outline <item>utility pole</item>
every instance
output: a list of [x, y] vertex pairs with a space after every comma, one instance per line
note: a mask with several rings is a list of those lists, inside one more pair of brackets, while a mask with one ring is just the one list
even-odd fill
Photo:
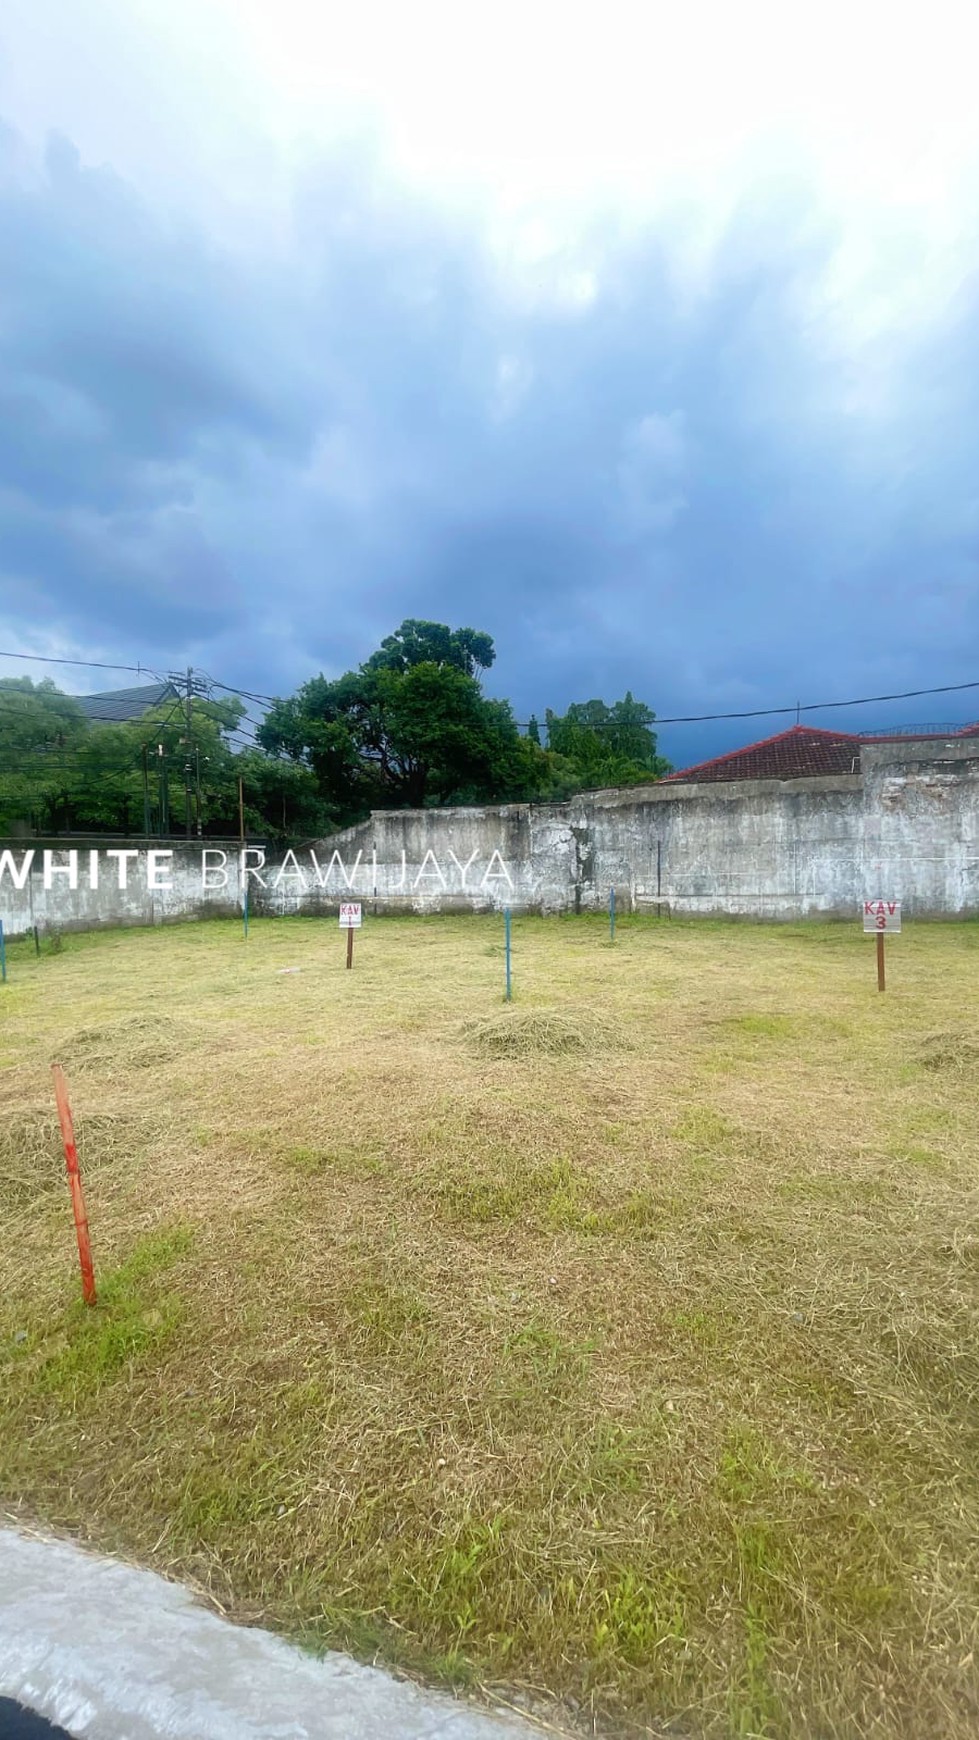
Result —
[[142, 749], [143, 797], [143, 826], [144, 836], [150, 836], [150, 808], [148, 774], [148, 747], [144, 742]]
[[191, 821], [191, 764], [190, 760], [191, 748], [193, 676], [192, 667], [188, 667], [186, 675], [186, 732], [185, 755], [185, 813], [186, 837], [190, 839], [192, 830]]
[[158, 770], [159, 823], [159, 832], [162, 838], [169, 832], [168, 802], [165, 748], [161, 742], [157, 746]]
[[185, 673], [168, 673], [168, 679], [176, 688], [184, 690], [185, 720], [185, 736], [184, 743], [185, 825], [186, 837], [190, 839], [192, 832], [192, 727], [192, 700], [195, 695], [202, 696], [207, 695], [207, 687], [205, 683], [194, 678], [193, 668], [188, 666]]

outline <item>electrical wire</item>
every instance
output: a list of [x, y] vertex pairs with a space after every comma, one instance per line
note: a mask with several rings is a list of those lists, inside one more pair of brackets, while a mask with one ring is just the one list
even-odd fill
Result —
[[[13, 761], [21, 760], [21, 767], [14, 767], [12, 771], [59, 772], [66, 775], [82, 771], [93, 756], [98, 757], [98, 744], [89, 739], [75, 746], [54, 746], [51, 759], [46, 755], [44, 746], [14, 752]], [[135, 754], [120, 761], [97, 760], [96, 771], [123, 774], [140, 766], [144, 750], [149, 748], [152, 738], [140, 745]], [[164, 719], [152, 722], [157, 734], [167, 728], [183, 705], [183, 699], [177, 699]], [[162, 760], [186, 758], [186, 752], [167, 750]], [[10, 768], [11, 757], [4, 755], [0, 770]]]
[[[658, 725], [714, 722], [772, 716], [782, 716], [876, 704], [892, 701], [968, 691], [979, 689], [979, 679], [973, 681], [834, 701], [766, 707], [753, 709], [707, 713], [695, 715], [657, 716], [647, 723]], [[273, 705], [277, 698], [227, 685], [202, 672], [213, 686], [244, 699]], [[618, 729], [632, 721], [606, 721], [585, 727], [591, 729]], [[527, 720], [518, 722], [519, 728], [527, 729], [531, 723]], [[538, 726], [544, 722], [538, 718]]]
[[[891, 701], [979, 689], [979, 680], [964, 683], [844, 700], [737, 711], [680, 716], [668, 716], [654, 715], [646, 724], [658, 726], [691, 723], [714, 722], [780, 715], [787, 715], [881, 703]], [[577, 721], [578, 727], [585, 730], [620, 729], [643, 725], [643, 721], [618, 720], [594, 722]], [[546, 731], [546, 719], [534, 716], [533, 722]], [[518, 722], [519, 729], [528, 729], [532, 720]], [[558, 722], [564, 724], [564, 716], [555, 716]]]
[[[979, 689], [979, 678], [973, 681], [839, 700], [687, 715], [659, 716], [648, 722], [657, 726], [693, 723], [703, 723], [766, 717], [786, 716], [869, 705], [942, 694], [960, 693]], [[171, 681], [144, 664], [128, 665], [0, 651], [0, 657], [96, 669], [122, 670], [154, 676], [161, 682]], [[214, 688], [260, 705], [273, 704], [278, 698], [223, 683], [203, 670], [199, 673]], [[620, 729], [632, 721], [604, 721], [584, 728], [591, 729]], [[521, 730], [529, 728], [530, 720], [517, 722]]]
[[226, 684], [212, 677], [209, 673], [202, 671], [201, 675], [214, 687], [244, 699], [253, 701], [259, 704], [274, 704], [278, 697], [256, 693]]
[[71, 659], [44, 655], [2, 651], [0, 657], [21, 660], [27, 662], [39, 662], [51, 664], [74, 666], [95, 669], [118, 670], [142, 674], [156, 675], [145, 665], [116, 664], [82, 659]]

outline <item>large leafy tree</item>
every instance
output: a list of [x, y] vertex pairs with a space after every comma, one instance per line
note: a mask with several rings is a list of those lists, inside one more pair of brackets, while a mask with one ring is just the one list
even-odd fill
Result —
[[259, 732], [260, 743], [271, 753], [287, 755], [314, 770], [323, 797], [346, 822], [377, 808], [487, 801], [536, 795], [548, 776], [543, 751], [520, 736], [508, 703], [483, 696], [476, 671], [489, 668], [495, 658], [492, 638], [480, 632], [409, 619], [357, 670], [331, 681], [320, 675], [305, 684], [293, 698], [276, 701]]
[[623, 699], [611, 705], [599, 700], [571, 704], [563, 716], [546, 710], [547, 746], [573, 781], [575, 789], [638, 783], [656, 780], [670, 771], [670, 763], [657, 754], [657, 738], [652, 728], [655, 712], [627, 692]]

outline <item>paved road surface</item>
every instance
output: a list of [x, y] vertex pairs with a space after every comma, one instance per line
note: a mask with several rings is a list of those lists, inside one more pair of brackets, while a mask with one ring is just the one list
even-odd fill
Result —
[[[88, 1554], [71, 1545], [0, 1528], [0, 1698], [18, 1700], [77, 1740], [463, 1740], [540, 1740], [540, 1729], [420, 1688], [334, 1652], [320, 1659], [305, 1655], [267, 1631], [233, 1626], [195, 1603], [188, 1591], [149, 1572]], [[0, 1740], [63, 1740], [57, 1728], [22, 1726], [29, 1715], [8, 1714], [0, 1703]]]

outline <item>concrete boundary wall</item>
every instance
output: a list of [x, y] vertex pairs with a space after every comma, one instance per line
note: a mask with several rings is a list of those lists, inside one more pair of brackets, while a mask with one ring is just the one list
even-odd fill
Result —
[[335, 913], [340, 898], [361, 898], [369, 911], [476, 911], [502, 908], [550, 913], [600, 910], [614, 884], [620, 909], [786, 920], [809, 916], [852, 917], [867, 894], [901, 899], [909, 917], [979, 916], [979, 742], [864, 745], [859, 772], [850, 775], [782, 781], [658, 785], [584, 794], [566, 804], [386, 812], [329, 839], [271, 851], [249, 844], [243, 863], [237, 841], [146, 842], [103, 839], [0, 841], [0, 916], [9, 937], [40, 929], [146, 924], [240, 913], [247, 880], [250, 910], [256, 914]]

